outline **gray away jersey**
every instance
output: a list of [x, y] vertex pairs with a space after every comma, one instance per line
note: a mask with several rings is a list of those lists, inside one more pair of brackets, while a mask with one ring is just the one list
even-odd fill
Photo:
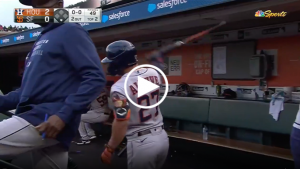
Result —
[[107, 90], [105, 88], [98, 97], [90, 104], [90, 108], [89, 112], [92, 111], [98, 113], [105, 113], [105, 112], [109, 113], [110, 111], [109, 107], [108, 106], [108, 96], [109, 94]]
[[[160, 86], [162, 82], [159, 73], [155, 69], [149, 68], [142, 68], [133, 72], [128, 79], [127, 84], [127, 92], [131, 99], [133, 101], [139, 105], [148, 106], [153, 105], [159, 101], [159, 89], [158, 89], [138, 98], [137, 88], [138, 80], [138, 76]], [[127, 99], [127, 102], [129, 102], [130, 113], [128, 130], [126, 135], [129, 136], [136, 133], [148, 129], [158, 127], [163, 125], [163, 119], [162, 115], [158, 106], [154, 108], [148, 109], [142, 109], [135, 106]], [[115, 93], [119, 93], [120, 99], [126, 99], [126, 96], [124, 88], [125, 80], [128, 74], [125, 74], [112, 86], [111, 91], [111, 96], [112, 100], [115, 96], [112, 95]]]

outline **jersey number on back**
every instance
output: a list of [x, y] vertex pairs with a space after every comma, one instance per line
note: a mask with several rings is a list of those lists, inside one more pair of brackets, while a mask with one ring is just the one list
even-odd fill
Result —
[[103, 95], [97, 98], [97, 102], [103, 107], [103, 106], [108, 104], [108, 100], [107, 95]]
[[[159, 90], [157, 90], [150, 93], [150, 98], [149, 95], [145, 95], [137, 99], [139, 105], [140, 105], [145, 101], [147, 105], [145, 106], [150, 106], [150, 99], [155, 99], [157, 103], [158, 102], [159, 96]], [[141, 122], [145, 122], [149, 120], [154, 116], [155, 118], [158, 114], [158, 105], [156, 108], [156, 113], [154, 115], [150, 114], [146, 116], [144, 116], [144, 112], [148, 110], [149, 109], [140, 109], [139, 112], [140, 120]]]

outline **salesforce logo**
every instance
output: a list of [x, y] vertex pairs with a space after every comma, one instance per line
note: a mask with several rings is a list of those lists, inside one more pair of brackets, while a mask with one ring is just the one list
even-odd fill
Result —
[[24, 39], [24, 36], [22, 35], [18, 35], [20, 36], [14, 37], [14, 41], [20, 41]]
[[29, 34], [30, 38], [37, 37], [39, 36], [41, 32], [39, 31], [32, 33]]
[[187, 3], [187, 0], [162, 0], [164, 1], [156, 4], [148, 4], [148, 12], [151, 13], [157, 9], [157, 10], [165, 8], [173, 8], [175, 6]]
[[10, 43], [9, 42], [10, 40], [6, 38], [7, 39], [4, 39], [0, 40], [0, 44]]
[[125, 12], [120, 11], [119, 12], [115, 14], [116, 13], [114, 13], [110, 15], [103, 15], [102, 18], [102, 22], [105, 23], [110, 20], [115, 20], [115, 19], [119, 20], [124, 17], [129, 17], [130, 15], [130, 11], [123, 11]]

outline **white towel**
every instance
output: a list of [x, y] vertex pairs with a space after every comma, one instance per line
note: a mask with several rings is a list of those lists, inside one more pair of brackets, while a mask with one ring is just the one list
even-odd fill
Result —
[[280, 112], [284, 110], [283, 103], [284, 103], [284, 99], [282, 99], [284, 98], [280, 99], [279, 98], [275, 100], [275, 103], [273, 100], [270, 102], [269, 113], [275, 120], [276, 121], [278, 121], [279, 116]]

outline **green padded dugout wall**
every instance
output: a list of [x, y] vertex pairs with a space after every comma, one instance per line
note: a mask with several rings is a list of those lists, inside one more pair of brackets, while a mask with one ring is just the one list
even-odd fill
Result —
[[209, 104], [210, 100], [206, 98], [198, 98], [180, 97], [168, 96], [160, 106], [159, 106], [162, 113], [165, 118], [169, 118], [174, 119], [187, 121], [201, 123], [206, 123], [208, 120], [208, 116]]
[[211, 99], [210, 105], [209, 116], [209, 123], [226, 126], [233, 127], [249, 129], [271, 132], [275, 133], [290, 134], [292, 127], [292, 125], [296, 117], [298, 111], [299, 105], [290, 103], [284, 103], [284, 110], [280, 114], [279, 120], [275, 121], [269, 113], [269, 104], [271, 103], [256, 101], [234, 100], [216, 99]]

